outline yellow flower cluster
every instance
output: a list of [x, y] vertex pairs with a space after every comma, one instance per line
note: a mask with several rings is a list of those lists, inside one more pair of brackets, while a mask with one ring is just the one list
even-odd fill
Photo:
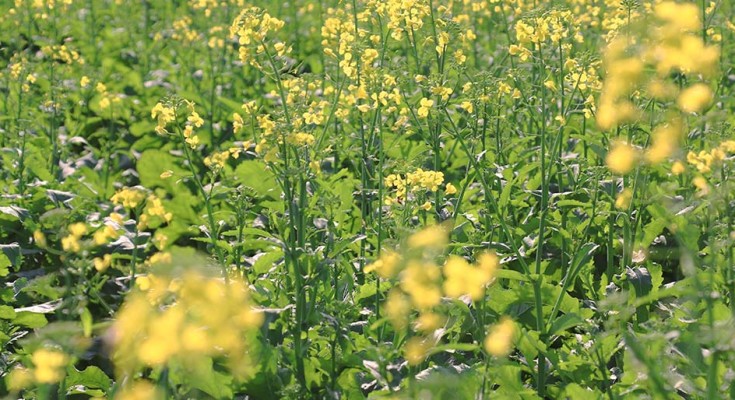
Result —
[[287, 140], [290, 144], [297, 146], [304, 146], [313, 145], [315, 141], [315, 138], [313, 134], [301, 132], [297, 132], [290, 135]]
[[420, 118], [427, 118], [431, 109], [434, 105], [434, 101], [430, 99], [426, 98], [422, 98], [420, 101], [419, 107], [417, 113]]
[[[396, 203], [403, 204], [406, 199], [411, 200], [418, 199], [414, 194], [422, 190], [434, 192], [438, 191], [440, 186], [444, 181], [444, 174], [441, 172], [426, 170], [419, 168], [413, 172], [407, 173], [404, 178], [401, 174], [390, 174], [383, 180], [386, 187], [393, 190], [392, 196], [386, 196], [383, 202], [387, 205], [391, 205]], [[446, 183], [444, 190], [444, 195], [450, 195], [457, 193], [456, 187], [450, 183]], [[420, 206], [425, 210], [431, 209], [431, 205], [427, 202]]]
[[[574, 16], [571, 11], [550, 10], [539, 17], [528, 18], [518, 21], [515, 26], [516, 38], [521, 45], [525, 47], [531, 44], [539, 45], [549, 40], [553, 44], [557, 44], [566, 38], [571, 36], [578, 42], [582, 42], [582, 38], [581, 33], [577, 30], [570, 30], [570, 27], [575, 26]], [[515, 46], [512, 50], [523, 56], [524, 50]]]
[[129, 210], [133, 210], [137, 209], [139, 205], [145, 204], [143, 211], [138, 217], [138, 230], [144, 230], [149, 226], [153, 218], [167, 223], [171, 221], [173, 217], [172, 213], [166, 211], [160, 198], [153, 194], [149, 194], [143, 189], [139, 187], [134, 187], [130, 188], [124, 188], [120, 190], [111, 197], [111, 201], [115, 204], [121, 205]]
[[[670, 80], [673, 73], [684, 74], [695, 79], [702, 79], [712, 75], [718, 63], [719, 51], [716, 47], [706, 45], [701, 36], [702, 17], [699, 8], [695, 4], [661, 1], [651, 7], [650, 12], [653, 23], [647, 25], [645, 30], [637, 36], [618, 34], [605, 50], [604, 63], [606, 76], [597, 109], [597, 125], [604, 130], [610, 130], [622, 124], [639, 120], [640, 113], [634, 101], [642, 96], [639, 88], [643, 87], [646, 95], [665, 104], [675, 104], [675, 108], [667, 113], [662, 113], [664, 119], [651, 131], [650, 146], [643, 152], [630, 145], [619, 142], [614, 144], [607, 157], [606, 162], [611, 171], [617, 174], [625, 174], [632, 170], [639, 161], [644, 160], [651, 164], [658, 164], [676, 155], [685, 132], [685, 118], [687, 114], [704, 112], [713, 101], [713, 93], [709, 85], [700, 82], [682, 89]], [[690, 155], [689, 162], [706, 169], [709, 162]], [[678, 164], [673, 173], [683, 173], [683, 165]], [[644, 78], [648, 82], [643, 85]]]
[[[109, 108], [111, 104], [115, 104], [121, 102], [121, 98], [113, 94], [108, 91], [106, 86], [102, 82], [98, 82], [95, 89], [100, 96], [99, 105], [100, 109], [105, 109]], [[84, 82], [84, 76], [80, 82], [81, 86], [85, 86], [89, 84], [89, 78], [87, 78], [87, 82]], [[83, 84], [86, 83], [86, 85]]]
[[146, 193], [143, 189], [135, 187], [130, 188], [124, 188], [120, 190], [113, 195], [110, 200], [115, 204], [119, 204], [128, 209], [135, 209], [139, 205], [143, 203], [146, 198]]
[[33, 375], [35, 382], [43, 384], [50, 384], [59, 382], [64, 375], [64, 369], [68, 361], [67, 355], [57, 350], [42, 348], [32, 354], [31, 359], [34, 366]]
[[[182, 101], [186, 105], [188, 112], [187, 120], [183, 131], [179, 132], [186, 145], [194, 149], [200, 144], [199, 137], [194, 133], [194, 129], [204, 125], [204, 121], [195, 109], [195, 104], [187, 100]], [[157, 120], [156, 132], [161, 135], [169, 133], [167, 130], [168, 125], [176, 121], [177, 115], [178, 104], [171, 104], [168, 102], [159, 102], [151, 109], [151, 118]]]
[[697, 153], [690, 151], [687, 155], [687, 162], [692, 165], [701, 173], [707, 173], [711, 172], [713, 167], [723, 161], [726, 157], [728, 153], [735, 153], [735, 140], [729, 140], [723, 142], [718, 146], [709, 151], [703, 150]]
[[419, 31], [424, 24], [423, 19], [430, 14], [430, 9], [427, 0], [390, 0], [388, 1], [373, 1], [372, 3], [379, 15], [387, 15], [388, 20], [387, 25], [388, 29], [391, 33], [392, 38], [398, 41], [403, 40], [404, 35], [408, 35], [410, 40], [415, 43], [414, 32]]
[[166, 126], [175, 120], [176, 114], [174, 107], [165, 105], [163, 103], [159, 102], [152, 108], [151, 113], [151, 118], [157, 120], [157, 126], [155, 129], [156, 132], [161, 135], [167, 133]]
[[191, 28], [192, 20], [190, 16], [185, 16], [178, 19], [173, 22], [173, 32], [171, 36], [171, 39], [188, 43], [192, 43], [196, 41], [201, 39], [200, 33], [194, 29]]
[[[712, 75], [716, 69], [719, 57], [719, 50], [714, 46], [707, 46], [701, 38], [701, 15], [698, 7], [694, 4], [663, 1], [654, 6], [652, 12], [655, 22], [639, 35], [641, 39], [627, 35], [620, 35], [610, 43], [605, 52], [605, 69], [607, 74], [598, 106], [597, 122], [600, 129], [609, 130], [621, 124], [636, 120], [638, 116], [637, 110], [630, 98], [649, 65], [656, 75], [649, 80], [648, 93], [651, 97], [661, 100], [667, 100], [676, 94], [678, 88], [665, 80], [674, 73], [705, 77]], [[712, 100], [712, 93], [708, 85], [698, 83], [680, 92], [677, 102], [679, 109], [686, 113], [701, 112]]]
[[397, 286], [390, 290], [385, 306], [386, 316], [397, 329], [406, 329], [414, 311], [418, 311], [412, 329], [422, 334], [411, 339], [406, 345], [405, 354], [409, 363], [414, 364], [421, 362], [433, 344], [430, 333], [439, 328], [446, 318], [437, 310], [443, 298], [456, 299], [465, 298], [469, 301], [482, 300], [485, 294], [485, 287], [493, 281], [500, 264], [497, 256], [493, 253], [483, 253], [478, 256], [477, 262], [473, 265], [460, 256], [450, 255], [440, 267], [432, 259], [445, 248], [449, 234], [444, 226], [431, 226], [408, 237], [406, 251], [385, 251], [378, 260], [366, 267], [365, 272], [376, 272], [382, 279], [397, 279]]
[[87, 227], [85, 223], [79, 222], [80, 223], [75, 223], [69, 226], [68, 229], [69, 234], [63, 238], [62, 238], [61, 242], [63, 250], [75, 253], [81, 251], [81, 244], [79, 241], [87, 232]]
[[204, 158], [203, 162], [204, 162], [205, 166], [215, 171], [219, 171], [224, 168], [226, 163], [230, 156], [230, 150], [226, 150], [221, 152], [214, 152], [208, 156]]
[[115, 395], [115, 400], [157, 400], [165, 398], [163, 394], [155, 385], [146, 380], [136, 380], [131, 384], [124, 386], [120, 392]]
[[508, 317], [502, 317], [499, 323], [490, 329], [484, 343], [486, 351], [490, 354], [497, 357], [504, 357], [508, 355], [512, 348], [518, 329], [514, 321]]
[[635, 166], [639, 157], [639, 150], [635, 147], [623, 141], [618, 141], [613, 144], [611, 149], [606, 156], [606, 166], [614, 173], [620, 175], [624, 175], [630, 172]]
[[[239, 57], [241, 62], [260, 68], [261, 66], [256, 56], [266, 53], [266, 45], [265, 40], [267, 35], [272, 32], [277, 32], [284, 26], [285, 22], [272, 16], [264, 10], [254, 6], [243, 9], [235, 19], [229, 29], [230, 37], [237, 38], [239, 45]], [[275, 49], [279, 55], [284, 55], [290, 50], [281, 43], [277, 43]]]
[[187, 271], [180, 278], [161, 275], [149, 275], [145, 285], [141, 285], [127, 297], [111, 329], [112, 344], [114, 348], [113, 357], [121, 377], [132, 377], [140, 368], [164, 366], [175, 360], [189, 366], [204, 362], [203, 358], [227, 355], [226, 363], [239, 376], [249, 373], [250, 364], [246, 334], [262, 325], [263, 315], [252, 307], [247, 286], [239, 280], [232, 280], [228, 282], [193, 271]]
[[50, 57], [55, 60], [63, 63], [69, 65], [77, 64], [82, 65], [85, 63], [83, 57], [75, 50], [70, 49], [67, 45], [53, 45], [51, 46], [45, 46], [41, 48], [42, 53]]
[[[338, 60], [338, 65], [344, 74], [351, 79], [357, 79], [358, 59], [354, 53], [354, 47], [356, 40], [355, 34], [356, 32], [353, 20], [344, 9], [337, 9], [331, 8], [326, 12], [329, 16], [325, 21], [321, 29], [322, 43], [324, 54], [329, 57]], [[369, 65], [377, 56], [377, 52], [374, 53], [368, 49], [362, 59], [363, 65]]]

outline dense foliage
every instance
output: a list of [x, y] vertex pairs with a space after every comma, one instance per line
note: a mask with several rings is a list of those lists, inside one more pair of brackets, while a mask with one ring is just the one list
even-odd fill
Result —
[[292, 1], [144, 0], [17, 0], [0, 5], [0, 279], [0, 394], [12, 398], [216, 398], [573, 398], [725, 398], [735, 396], [735, 179], [734, 89], [735, 9], [730, 1], [596, 0], [296, 0]]

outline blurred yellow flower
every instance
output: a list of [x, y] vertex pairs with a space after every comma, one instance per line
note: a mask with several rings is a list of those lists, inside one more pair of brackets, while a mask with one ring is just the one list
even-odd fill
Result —
[[498, 357], [505, 357], [511, 352], [515, 335], [516, 335], [517, 329], [515, 322], [508, 317], [503, 317], [499, 323], [491, 328], [485, 340], [484, 345], [487, 352], [492, 355]]
[[606, 164], [611, 171], [616, 174], [621, 175], [627, 174], [635, 167], [639, 154], [638, 150], [629, 144], [621, 141], [614, 143], [606, 158]]
[[712, 91], [708, 85], [701, 83], [697, 83], [682, 91], [677, 100], [677, 104], [682, 111], [689, 113], [698, 113], [702, 111], [711, 104], [713, 97]]
[[36, 382], [44, 384], [51, 384], [60, 381], [64, 374], [63, 370], [68, 361], [68, 357], [60, 351], [42, 348], [42, 349], [37, 350], [32, 354], [31, 359], [34, 366], [34, 378]]

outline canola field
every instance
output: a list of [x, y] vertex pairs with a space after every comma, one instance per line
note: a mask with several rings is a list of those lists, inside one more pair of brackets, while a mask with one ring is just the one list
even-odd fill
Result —
[[723, 0], [7, 0], [0, 5], [0, 397], [10, 399], [679, 399], [735, 398], [735, 167], [735, 3]]

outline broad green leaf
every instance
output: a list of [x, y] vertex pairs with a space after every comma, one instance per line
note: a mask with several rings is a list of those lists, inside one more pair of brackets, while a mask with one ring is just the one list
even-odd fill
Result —
[[22, 326], [33, 329], [38, 328], [45, 326], [48, 322], [44, 314], [35, 313], [27, 311], [23, 311], [17, 313], [13, 323], [17, 325]]

